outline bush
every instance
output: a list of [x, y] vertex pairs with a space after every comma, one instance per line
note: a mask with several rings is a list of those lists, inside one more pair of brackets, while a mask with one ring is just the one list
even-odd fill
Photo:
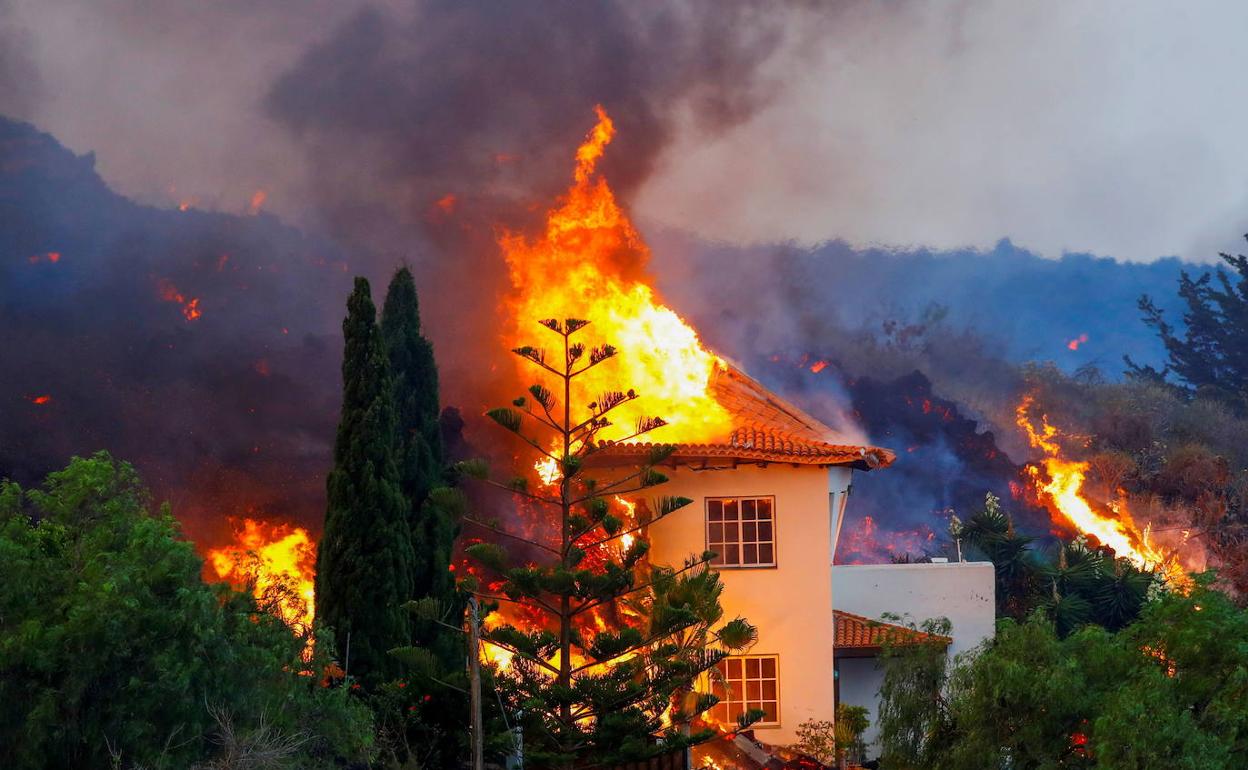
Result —
[[147, 493], [133, 469], [102, 452], [88, 459], [74, 458], [65, 470], [51, 474], [41, 489], [27, 491], [10, 482], [0, 483], [0, 766], [22, 768], [137, 766], [181, 768], [238, 755], [278, 748], [267, 766], [282, 766], [288, 760], [307, 768], [368, 758], [372, 733], [369, 712], [340, 689], [323, 689], [314, 675], [328, 651], [320, 641], [313, 661], [302, 660], [306, 642], [250, 595], [201, 582], [202, 563], [166, 508], [150, 514]]

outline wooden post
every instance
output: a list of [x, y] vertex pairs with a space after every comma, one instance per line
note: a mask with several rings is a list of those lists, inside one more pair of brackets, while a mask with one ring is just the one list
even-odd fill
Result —
[[480, 626], [478, 615], [478, 601], [472, 596], [469, 600], [469, 630], [470, 640], [469, 651], [471, 727], [472, 747], [472, 770], [484, 770], [483, 751], [483, 725], [481, 695], [479, 634]]

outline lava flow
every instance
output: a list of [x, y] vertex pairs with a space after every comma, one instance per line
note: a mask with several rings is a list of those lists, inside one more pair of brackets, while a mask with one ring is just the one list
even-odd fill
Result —
[[1016, 409], [1016, 423], [1025, 432], [1032, 447], [1041, 450], [1045, 455], [1042, 461], [1044, 475], [1036, 464], [1029, 464], [1026, 469], [1040, 498], [1079, 532], [1091, 536], [1140, 568], [1162, 573], [1172, 585], [1183, 586], [1189, 579], [1174, 554], [1165, 553], [1152, 543], [1148, 526], [1140, 530], [1122, 501], [1110, 503], [1109, 510], [1113, 515], [1102, 514], [1084, 497], [1083, 487], [1089, 463], [1062, 459], [1057, 429], [1041, 414], [1039, 429], [1035, 426], [1029, 413], [1034, 403], [1032, 396], [1026, 395]]
[[233, 544], [207, 550], [207, 560], [219, 578], [227, 580], [237, 587], [250, 587], [258, 598], [268, 598], [272, 594], [277, 603], [278, 613], [285, 622], [301, 632], [310, 629], [314, 613], [314, 583], [316, 546], [306, 529], [280, 524], [274, 524], [246, 518]]
[[[596, 368], [575, 380], [573, 405], [582, 407], [607, 390], [635, 389], [641, 398], [614, 410], [614, 426], [598, 435], [600, 439], [619, 439], [632, 434], [637, 419], [644, 416], [661, 416], [669, 425], [647, 433], [644, 440], [695, 442], [725, 437], [730, 430], [730, 416], [711, 391], [712, 377], [726, 364], [703, 346], [695, 330], [661, 301], [646, 271], [650, 252], [596, 167], [615, 131], [604, 109], [597, 107], [598, 122], [577, 151], [573, 185], [548, 213], [543, 235], [531, 241], [516, 233], [504, 232], [499, 242], [508, 265], [514, 292], [504, 302], [507, 311], [506, 344], [511, 348], [532, 344], [539, 347], [551, 340], [537, 324], [538, 319], [576, 317], [591, 321], [584, 343], [613, 345], [621, 351], [613, 366]], [[530, 382], [534, 374], [530, 365], [520, 360], [522, 382]]]

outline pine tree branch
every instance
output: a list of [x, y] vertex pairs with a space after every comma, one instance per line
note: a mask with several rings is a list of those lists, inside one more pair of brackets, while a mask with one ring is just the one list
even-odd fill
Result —
[[549, 411], [542, 407], [546, 412], [546, 418], [534, 411], [530, 407], [526, 406], [522, 409], [522, 413], [527, 415], [536, 421], [556, 432], [561, 432], [562, 428], [558, 425], [550, 415]]
[[558, 550], [542, 543], [520, 536], [473, 518], [463, 517], [463, 521], [480, 527], [489, 531], [533, 546], [547, 551], [557, 556], [561, 555]]
[[[614, 593], [610, 596], [597, 599], [589, 600], [584, 604], [571, 611], [571, 615], [576, 616], [588, 610], [617, 600], [623, 597], [654, 586], [658, 581], [652, 580], [644, 584]], [[710, 562], [708, 557], [689, 563], [680, 569], [665, 575], [665, 580], [678, 576]]]
[[549, 497], [545, 497], [525, 489], [518, 489], [511, 485], [492, 479], [479, 479], [489, 485], [546, 505], [556, 506], [562, 504], [559, 499]]
[[536, 597], [529, 596], [522, 599], [515, 599], [505, 596], [496, 595], [483, 593], [478, 591], [470, 591], [474, 596], [491, 601], [502, 601], [522, 605], [530, 601], [539, 606], [546, 612], [557, 615], [559, 614], [559, 610], [553, 606]]
[[544, 660], [503, 642], [490, 639], [483, 639], [482, 642], [502, 649], [531, 662], [535, 663], [554, 674], [558, 674], [558, 669], [551, 664]]

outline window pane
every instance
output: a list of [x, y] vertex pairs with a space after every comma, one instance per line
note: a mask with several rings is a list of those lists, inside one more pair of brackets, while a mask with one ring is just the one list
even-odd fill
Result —
[[712, 500], [708, 500], [707, 506], [708, 519], [711, 521], [718, 521], [722, 520], [723, 514], [723, 510], [722, 503], [718, 500], [710, 499]]
[[742, 675], [742, 661], [739, 659], [730, 658], [725, 661], [728, 680], [739, 680]]
[[774, 547], [770, 544], [763, 544], [758, 546], [758, 559], [757, 563], [764, 564], [771, 564], [775, 563], [774, 552]]
[[723, 525], [723, 537], [725, 542], [739, 542], [740, 538], [739, 529], [740, 525], [734, 522], [732, 523], [727, 523]]
[[772, 535], [772, 524], [769, 522], [761, 522], [757, 523], [758, 541], [771, 541], [774, 539]]
[[761, 682], [757, 681], [747, 681], [746, 695], [748, 702], [756, 703], [762, 700], [762, 687]]
[[777, 697], [777, 685], [774, 679], [765, 679], [762, 683], [761, 691], [763, 700], [769, 700], [774, 701]]
[[758, 546], [751, 544], [746, 544], [742, 546], [742, 564], [759, 564], [758, 551]]
[[747, 658], [745, 661], [745, 669], [746, 677], [750, 679], [757, 679], [760, 675], [762, 661], [758, 658]]
[[746, 499], [741, 501], [741, 518], [744, 520], [754, 520], [756, 517], [756, 501], [753, 499]]
[[713, 523], [708, 525], [708, 543], [723, 543], [723, 533], [724, 525], [719, 523]]
[[739, 546], [735, 544], [726, 544], [723, 548], [723, 563], [730, 565], [740, 565], [740, 561]]
[[757, 499], [757, 510], [759, 519], [768, 519], [772, 518], [772, 503], [770, 499], [766, 498]]
[[738, 516], [738, 504], [736, 500], [731, 498], [723, 500], [724, 519], [727, 521], [735, 520]]
[[761, 708], [766, 712], [766, 716], [761, 721], [770, 723], [779, 721], [777, 716], [778, 712], [778, 704], [775, 702], [765, 702], [761, 704]]
[[742, 542], [757, 542], [758, 538], [757, 533], [757, 524], [753, 522], [746, 522], [741, 524], [741, 538]]
[[775, 679], [776, 677], [776, 658], [765, 658], [760, 660], [761, 666], [761, 675], [766, 678]]

